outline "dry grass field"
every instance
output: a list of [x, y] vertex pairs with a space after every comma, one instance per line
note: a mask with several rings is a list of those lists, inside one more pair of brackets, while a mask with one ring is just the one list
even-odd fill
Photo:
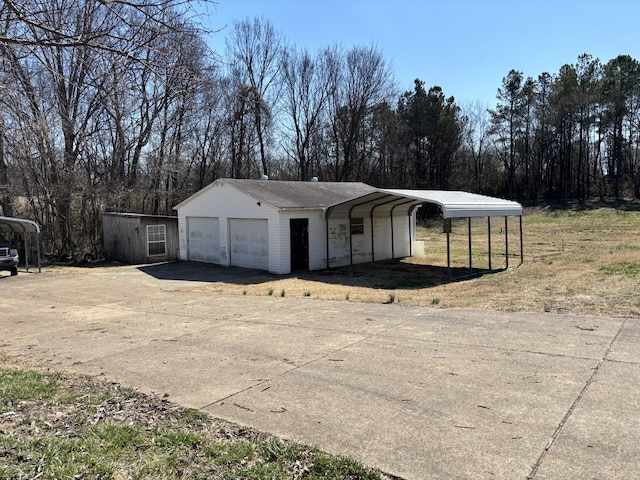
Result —
[[503, 218], [492, 218], [491, 228], [492, 250], [492, 268], [503, 271], [478, 275], [479, 270], [488, 268], [488, 226], [486, 218], [472, 221], [472, 263], [476, 276], [469, 278], [468, 225], [466, 220], [454, 221], [451, 237], [452, 281], [447, 282], [446, 259], [446, 238], [440, 221], [419, 228], [417, 237], [425, 243], [425, 257], [392, 262], [381, 262], [280, 277], [267, 274], [248, 279], [242, 283], [219, 283], [189, 289], [193, 291], [228, 293], [242, 295], [266, 295], [434, 306], [439, 308], [462, 307], [502, 310], [556, 312], [619, 316], [640, 316], [640, 201], [614, 204], [596, 203], [559, 208], [543, 207], [526, 209], [523, 219], [523, 245], [524, 263], [520, 266], [519, 222], [517, 218], [510, 218], [508, 228], [509, 269], [505, 270], [505, 226]]

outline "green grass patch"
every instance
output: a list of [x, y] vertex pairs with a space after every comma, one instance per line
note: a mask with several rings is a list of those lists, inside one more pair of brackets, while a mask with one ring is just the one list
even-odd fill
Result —
[[636, 276], [640, 276], [640, 263], [632, 262], [615, 262], [604, 266], [600, 269], [605, 273], [611, 275], [622, 275], [635, 277]]
[[43, 374], [31, 371], [0, 368], [0, 429], [0, 480], [36, 478], [42, 479], [81, 478], [123, 479], [127, 478], [180, 479], [287, 479], [294, 478], [317, 479], [339, 478], [372, 480], [384, 478], [380, 472], [347, 458], [328, 455], [316, 449], [216, 420], [197, 410], [181, 408], [162, 399], [143, 395], [133, 390], [106, 383], [102, 384], [92, 379]]
[[0, 369], [0, 413], [10, 410], [18, 401], [25, 401], [48, 400], [57, 390], [57, 386], [56, 375], [44, 375], [33, 371]]

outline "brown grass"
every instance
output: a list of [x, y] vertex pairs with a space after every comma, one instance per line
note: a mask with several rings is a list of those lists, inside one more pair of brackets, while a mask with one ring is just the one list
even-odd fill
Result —
[[[455, 307], [523, 311], [568, 312], [584, 314], [621, 316], [638, 316], [640, 312], [640, 202], [630, 202], [613, 206], [598, 204], [561, 209], [545, 208], [526, 209], [523, 221], [524, 265], [515, 268], [465, 279], [458, 277], [469, 273], [467, 220], [455, 221], [451, 238], [452, 275], [459, 278], [447, 283], [446, 264], [446, 237], [439, 222], [421, 227], [417, 236], [425, 242], [426, 257], [392, 262], [380, 262], [277, 278], [270, 276], [252, 278], [243, 283], [218, 283], [189, 289], [193, 291], [248, 295], [266, 295], [385, 303], [392, 302], [411, 305], [430, 305], [444, 308]], [[488, 269], [487, 219], [474, 219], [472, 223], [472, 264], [479, 269]], [[492, 217], [492, 267], [499, 270], [505, 266], [504, 219]], [[520, 263], [519, 225], [518, 219], [509, 219], [509, 266], [514, 267]], [[617, 265], [629, 268], [610, 268]]]

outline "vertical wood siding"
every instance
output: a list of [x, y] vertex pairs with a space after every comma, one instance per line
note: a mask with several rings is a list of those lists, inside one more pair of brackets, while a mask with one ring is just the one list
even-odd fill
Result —
[[[140, 215], [132, 214], [122, 214], [106, 212], [103, 216], [103, 236], [105, 257], [110, 260], [116, 260], [126, 263], [137, 264], [152, 263], [177, 260], [179, 256], [178, 247], [178, 219], [174, 217]], [[148, 256], [147, 231], [147, 225], [164, 225], [166, 248], [164, 255]]]

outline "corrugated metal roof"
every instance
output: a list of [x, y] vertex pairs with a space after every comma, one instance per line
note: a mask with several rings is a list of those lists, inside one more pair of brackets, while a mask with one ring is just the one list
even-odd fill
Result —
[[25, 232], [29, 232], [40, 233], [40, 229], [37, 223], [27, 219], [0, 216], [0, 232], [6, 232], [4, 233], [14, 232], [21, 233]]
[[265, 180], [223, 179], [222, 181], [255, 198], [270, 204], [277, 208], [285, 209], [289, 208], [298, 209], [324, 208], [343, 201], [362, 196], [375, 191], [375, 187], [359, 182], [312, 182]]
[[391, 189], [379, 189], [381, 191], [411, 199], [421, 200], [429, 203], [433, 203], [439, 205], [445, 218], [471, 217], [482, 216], [521, 216], [523, 213], [522, 205], [518, 202], [492, 197], [459, 191], [421, 190]]

